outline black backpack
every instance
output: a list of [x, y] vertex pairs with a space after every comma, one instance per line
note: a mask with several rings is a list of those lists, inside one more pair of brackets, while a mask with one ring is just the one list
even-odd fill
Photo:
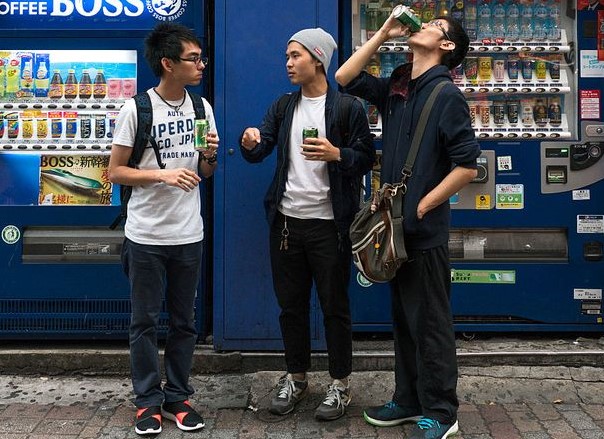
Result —
[[[137, 112], [137, 129], [132, 153], [128, 162], [128, 166], [135, 168], [139, 163], [148, 144], [153, 148], [159, 168], [164, 169], [166, 165], [162, 162], [160, 152], [157, 143], [151, 134], [153, 123], [153, 111], [149, 94], [145, 91], [134, 96]], [[111, 225], [110, 229], [115, 229], [127, 216], [127, 205], [132, 192], [132, 186], [120, 185], [120, 195], [121, 211]], [[205, 109], [202, 98], [200, 95], [186, 91], [190, 97], [193, 103], [196, 119], [205, 119]]]

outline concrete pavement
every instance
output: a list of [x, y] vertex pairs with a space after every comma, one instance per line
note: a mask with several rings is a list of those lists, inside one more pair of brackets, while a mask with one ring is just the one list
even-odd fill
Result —
[[[604, 439], [604, 369], [597, 367], [541, 366], [461, 366], [458, 392], [461, 403], [459, 412], [460, 432], [457, 439], [576, 439]], [[389, 400], [393, 386], [393, 373], [386, 371], [371, 371], [355, 372], [352, 377], [353, 399], [346, 416], [334, 422], [320, 423], [313, 419], [314, 408], [320, 402], [329, 380], [325, 372], [311, 372], [311, 395], [299, 405], [295, 413], [284, 417], [271, 416], [266, 409], [270, 397], [266, 394], [282, 373], [275, 371], [262, 371], [251, 373], [194, 375], [191, 382], [198, 392], [190, 399], [206, 419], [206, 427], [200, 432], [182, 433], [169, 421], [164, 421], [164, 430], [159, 437], [165, 439], [198, 438], [233, 439], [405, 438], [409, 427], [376, 428], [365, 423], [362, 417], [362, 408]], [[129, 378], [122, 376], [93, 377], [58, 375], [1, 375], [0, 380], [0, 439], [115, 439], [138, 438], [132, 427], [134, 410]]]

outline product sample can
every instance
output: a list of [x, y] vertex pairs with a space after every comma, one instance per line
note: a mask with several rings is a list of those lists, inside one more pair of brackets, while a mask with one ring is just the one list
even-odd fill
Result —
[[513, 126], [516, 126], [518, 123], [519, 110], [520, 104], [519, 100], [518, 100], [512, 99], [514, 100], [509, 100], [506, 102], [507, 112], [508, 123]]
[[421, 19], [411, 11], [409, 7], [402, 5], [398, 5], [392, 10], [392, 15], [400, 21], [404, 26], [408, 27], [411, 32], [417, 32], [421, 29], [422, 23]]
[[506, 114], [505, 108], [506, 106], [504, 100], [497, 100], [493, 102], [493, 121], [496, 126], [503, 126], [505, 123], [505, 112]]
[[100, 138], [104, 138], [106, 134], [106, 123], [105, 116], [103, 115], [99, 115], [95, 117], [95, 138], [100, 139]]
[[474, 128], [476, 125], [476, 121], [478, 110], [478, 103], [475, 101], [468, 101], [467, 104], [468, 104], [471, 121], [471, 124]]
[[560, 62], [561, 61], [553, 59], [549, 61], [549, 70], [550, 76], [553, 81], [557, 81], [560, 80]]
[[33, 137], [33, 126], [34, 128], [33, 120], [30, 118], [23, 118], [22, 121], [22, 135], [23, 139], [29, 139]]
[[90, 138], [91, 137], [92, 129], [92, 122], [90, 116], [85, 114], [81, 114], [80, 117], [80, 137], [86, 139]]
[[485, 127], [489, 127], [490, 125], [490, 109], [491, 105], [489, 101], [485, 101], [480, 103], [480, 121], [482, 126]]
[[51, 121], [51, 136], [53, 139], [57, 139], [62, 137], [63, 131], [63, 122], [61, 118], [52, 118]]
[[531, 81], [533, 77], [533, 60], [530, 58], [522, 58], [521, 65], [522, 74], [523, 80], [527, 81]]
[[535, 61], [535, 67], [534, 65], [536, 79], [541, 82], [544, 82], [546, 79], [547, 68], [545, 60], [537, 58]]
[[47, 118], [37, 118], [36, 123], [36, 130], [37, 138], [39, 139], [43, 139], [47, 138], [48, 134], [48, 125]]
[[492, 57], [488, 56], [482, 56], [478, 58], [479, 68], [478, 74], [479, 80], [483, 81], [487, 81], [487, 82], [491, 80], [492, 72], [492, 67], [493, 63], [492, 61]]
[[207, 140], [207, 136], [209, 129], [209, 124], [208, 120], [204, 119], [196, 119], [194, 126], [194, 149], [199, 150], [203, 150], [208, 148]]
[[467, 81], [471, 82], [473, 84], [477, 83], [478, 71], [478, 57], [466, 57], [464, 63], [464, 73]]
[[2, 112], [0, 112], [0, 140], [4, 135], [5, 130], [4, 113]]
[[75, 138], [77, 133], [77, 119], [75, 118], [67, 118], [65, 121], [65, 128], [66, 138]]
[[522, 106], [521, 115], [522, 125], [526, 127], [531, 127], [534, 125], [533, 112], [533, 99], [523, 99], [521, 104]]
[[511, 82], [515, 82], [518, 81], [519, 75], [519, 58], [515, 56], [510, 56], [507, 61], [507, 67], [508, 77]]
[[505, 78], [505, 60], [503, 59], [495, 59], [493, 62], [493, 74], [495, 81], [499, 82], [503, 82]]

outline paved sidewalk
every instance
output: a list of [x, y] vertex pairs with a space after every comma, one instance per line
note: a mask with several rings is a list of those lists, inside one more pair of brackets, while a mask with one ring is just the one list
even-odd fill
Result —
[[[461, 367], [458, 393], [461, 401], [459, 413], [460, 431], [456, 439], [575, 439], [604, 439], [604, 369], [589, 367], [548, 367], [498, 366], [494, 367]], [[190, 399], [205, 417], [206, 427], [200, 432], [189, 433], [181, 432], [169, 421], [164, 421], [164, 431], [158, 437], [164, 439], [199, 438], [232, 439], [406, 438], [409, 427], [375, 428], [365, 423], [362, 417], [363, 407], [388, 400], [393, 387], [393, 373], [383, 372], [355, 372], [352, 377], [353, 399], [346, 416], [334, 422], [318, 422], [313, 419], [314, 408], [321, 400], [329, 380], [325, 372], [310, 373], [311, 395], [299, 405], [295, 413], [284, 417], [271, 416], [266, 410], [269, 399], [267, 392], [279, 378], [280, 372], [262, 372], [227, 375], [195, 375], [191, 382], [198, 392]], [[0, 376], [0, 439], [115, 439], [138, 438], [131, 427], [135, 409], [131, 402], [130, 380], [124, 377], [15, 376]]]

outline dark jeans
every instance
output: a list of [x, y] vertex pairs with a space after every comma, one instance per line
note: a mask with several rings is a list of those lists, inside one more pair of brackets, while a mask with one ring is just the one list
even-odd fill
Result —
[[[141, 245], [125, 239], [122, 254], [122, 264], [130, 283], [132, 311], [129, 335], [132, 382], [135, 395], [135, 405], [139, 408], [160, 405], [164, 402], [175, 402], [185, 400], [195, 391], [189, 384], [189, 377], [197, 335], [194, 320], [194, 303], [200, 276], [202, 242], [183, 245], [169, 246]], [[160, 364], [157, 341], [157, 329], [164, 293], [169, 317], [169, 324], [164, 355], [166, 382], [162, 390]]]
[[456, 394], [457, 376], [456, 348], [450, 303], [450, 270], [448, 248], [447, 245], [423, 251], [413, 251], [409, 253], [409, 261], [400, 268], [391, 284], [394, 341], [395, 345], [395, 377], [396, 387], [393, 400], [402, 406], [444, 423], [453, 423], [457, 418], [458, 399]]
[[277, 214], [270, 233], [270, 248], [273, 282], [278, 302], [281, 309], [280, 324], [285, 350], [286, 365], [288, 373], [303, 373], [309, 370], [311, 353], [310, 330], [310, 307], [311, 291], [314, 279], [323, 314], [330, 376], [335, 379], [346, 378], [352, 371], [352, 344], [351, 321], [348, 293], [351, 262], [350, 246], [347, 239], [340, 243], [336, 226], [333, 220], [287, 218], [289, 233], [287, 250], [280, 249], [284, 219], [283, 214]]

